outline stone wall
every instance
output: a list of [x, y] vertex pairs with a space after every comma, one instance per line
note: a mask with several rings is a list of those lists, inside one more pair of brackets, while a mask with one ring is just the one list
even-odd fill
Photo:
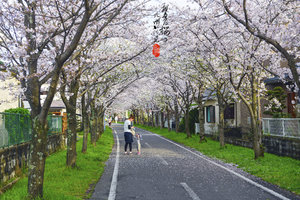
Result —
[[[2, 149], [0, 149], [0, 183], [3, 183], [16, 176], [17, 175], [21, 174], [22, 168], [23, 168], [27, 167], [30, 144], [29, 142], [25, 143]], [[61, 144], [61, 135], [57, 134], [56, 135], [48, 136], [47, 154], [48, 153], [49, 154], [53, 153], [59, 149]]]
[[282, 156], [286, 156], [294, 158], [300, 160], [300, 139], [292, 138], [287, 138], [275, 136], [264, 136], [263, 141], [263, 142], [265, 149], [266, 152], [271, 153]]
[[[300, 160], [300, 139], [275, 136], [263, 136], [263, 145], [265, 148], [265, 152], [271, 153], [274, 154], [281, 156], [285, 156], [292, 157], [292, 158]], [[251, 148], [253, 148], [253, 144], [252, 141], [247, 140], [239, 138], [229, 137], [225, 137], [225, 143]], [[212, 137], [213, 139], [218, 140], [218, 137]], [[210, 136], [212, 135], [208, 135], [206, 136]]]

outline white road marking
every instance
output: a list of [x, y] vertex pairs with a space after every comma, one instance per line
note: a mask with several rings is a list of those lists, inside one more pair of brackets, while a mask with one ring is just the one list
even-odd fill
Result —
[[116, 131], [114, 130], [116, 137], [117, 141], [117, 145], [116, 160], [114, 168], [114, 170], [111, 184], [110, 189], [108, 200], [115, 200], [116, 196], [117, 180], [119, 168], [119, 154], [120, 150], [119, 150], [120, 148], [119, 139]]
[[186, 183], [182, 182], [183, 183], [180, 183], [187, 192], [189, 195], [193, 200], [200, 200], [200, 199], [197, 195]]
[[290, 200], [290, 199], [262, 185], [258, 183], [257, 183], [250, 179], [246, 177], [242, 176], [242, 175], [227, 168], [219, 164], [204, 157], [182, 146], [177, 144], [176, 143], [165, 138], [161, 136], [154, 133], [151, 134], [155, 134], [158, 137], [171, 143], [199, 157], [217, 166], [239, 177], [249, 183], [257, 187], [262, 189], [267, 192], [283, 200]]
[[152, 148], [151, 145], [150, 146], [147, 142], [144, 144], [150, 148]]
[[156, 156], [161, 160], [164, 165], [168, 165], [168, 164], [164, 158], [159, 155]]
[[[156, 157], [157, 157], [161, 160], [164, 165], [168, 165], [168, 164], [164, 158], [157, 154]], [[152, 148], [152, 146], [146, 142], [146, 143], [144, 144], [150, 148]]]

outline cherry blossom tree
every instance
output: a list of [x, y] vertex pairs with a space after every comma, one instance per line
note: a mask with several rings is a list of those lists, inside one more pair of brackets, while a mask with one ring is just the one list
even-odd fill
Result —
[[189, 32], [193, 34], [190, 36], [195, 38], [195, 43], [198, 44], [195, 50], [195, 58], [196, 62], [192, 65], [195, 71], [194, 75], [191, 78], [197, 81], [198, 87], [198, 95], [196, 99], [198, 106], [199, 111], [200, 141], [204, 139], [204, 112], [204, 94], [205, 90], [215, 94], [217, 98], [219, 111], [219, 116], [218, 128], [219, 142], [222, 149], [225, 145], [224, 131], [225, 125], [224, 114], [226, 105], [228, 105], [228, 101], [230, 101], [230, 85], [229, 81], [226, 77], [226, 66], [222, 65], [222, 59], [214, 52], [218, 51], [210, 36], [211, 33], [215, 33], [213, 27], [209, 27], [209, 30], [202, 27], [206, 20], [199, 19], [195, 15], [189, 28]]
[[[47, 115], [54, 96], [55, 95], [60, 73], [64, 64], [72, 55], [76, 49], [83, 34], [87, 28], [99, 33], [116, 17], [128, 2], [127, 0], [120, 2], [115, 0], [102, 2], [103, 1], [50, 1], [46, 0], [40, 1], [21, 1], [13, 1], [2, 2], [0, 9], [2, 14], [0, 19], [1, 43], [1, 48], [2, 58], [7, 70], [17, 78], [20, 82], [31, 108], [31, 116], [33, 124], [33, 138], [30, 153], [28, 187], [28, 193], [32, 198], [43, 197], [43, 183], [46, 154], [45, 150], [46, 146], [47, 130]], [[40, 92], [40, 87], [46, 83], [50, 84], [47, 96], [43, 104], [41, 103]], [[102, 25], [97, 25], [93, 22], [100, 22]]]
[[[63, 83], [61, 89], [61, 96], [66, 106], [69, 117], [68, 116], [69, 126], [68, 140], [67, 163], [68, 166], [75, 166], [76, 160], [76, 132], [77, 122], [75, 117], [76, 115], [76, 105], [80, 84], [79, 84], [82, 71], [86, 71], [84, 86], [82, 96], [89, 89], [93, 88], [98, 91], [93, 94], [93, 100], [87, 102], [87, 105], [82, 105], [83, 111], [83, 122], [88, 122], [87, 116], [87, 107], [92, 105], [92, 116], [91, 120], [94, 128], [91, 131], [91, 140], [94, 145], [99, 137], [95, 137], [102, 133], [104, 129], [103, 120], [105, 107], [104, 105], [98, 106], [98, 109], [95, 108], [95, 103], [96, 99], [111, 91], [109, 89], [110, 85], [113, 85], [116, 81], [120, 79], [119, 74], [115, 76], [117, 70], [121, 71], [124, 67], [119, 68], [117, 67], [135, 58], [145, 51], [146, 48], [137, 51], [137, 49], [130, 51], [126, 50], [124, 46], [121, 49], [121, 45], [113, 41], [105, 41], [110, 39], [100, 40], [100, 41], [88, 46], [89, 50], [83, 53], [82, 55], [78, 53], [74, 61], [75, 63], [70, 64], [68, 74], [63, 69], [62, 77]], [[83, 152], [86, 152], [87, 144], [88, 125], [86, 123], [84, 131]], [[66, 85], [68, 82], [68, 93], [72, 94], [68, 100], [66, 97]], [[108, 83], [106, 87], [99, 89], [97, 85], [103, 85], [104, 83]], [[119, 42], [123, 40], [122, 38], [116, 38]], [[86, 60], [79, 62], [83, 57]], [[102, 45], [98, 43], [102, 41]], [[126, 47], [129, 44], [125, 43]], [[110, 43], [116, 43], [114, 44], [108, 44]]]
[[[255, 1], [248, 1], [246, 0], [240, 1], [222, 0], [222, 4], [227, 14], [234, 20], [240, 24], [252, 35], [269, 45], [269, 49], [268, 53], [278, 57], [282, 56], [287, 62], [294, 81], [299, 89], [300, 88], [299, 73], [296, 66], [296, 60], [300, 58], [299, 49], [299, 44], [300, 38], [299, 34], [300, 30], [299, 13], [299, 2], [295, 0], [285, 1], [276, 0], [272, 1], [265, 0]], [[284, 78], [286, 72], [280, 67], [280, 63], [277, 58], [277, 62], [273, 65], [271, 70], [275, 72], [279, 76]]]
[[[261, 41], [255, 38], [241, 28], [241, 26], [237, 24], [225, 15], [223, 13], [222, 9], [219, 9], [217, 13], [216, 10], [207, 9], [206, 14], [213, 19], [209, 27], [204, 28], [204, 35], [211, 49], [215, 49], [213, 53], [214, 57], [215, 68], [219, 70], [217, 74], [222, 76], [226, 79], [229, 79], [234, 90], [237, 95], [246, 105], [249, 111], [251, 118], [251, 127], [253, 135], [253, 146], [256, 159], [257, 158], [263, 155], [261, 125], [259, 104], [261, 93], [261, 89], [263, 89], [262, 80], [266, 75], [265, 67], [263, 64], [266, 54], [264, 54], [265, 46]], [[226, 70], [230, 73], [224, 73], [224, 66], [228, 66]], [[218, 4], [215, 5], [217, 8]]]

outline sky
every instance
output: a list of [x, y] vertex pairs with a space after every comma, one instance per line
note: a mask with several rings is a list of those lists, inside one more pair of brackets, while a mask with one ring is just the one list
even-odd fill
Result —
[[195, 6], [197, 5], [194, 1], [190, 0], [151, 0], [149, 3], [153, 5], [159, 5], [165, 3], [170, 4], [168, 5], [172, 5], [172, 4], [177, 6], [182, 7], [186, 6], [187, 4], [192, 6], [195, 5]]
[[[164, 3], [168, 5], [168, 14], [169, 16], [171, 12], [174, 12], [176, 6], [177, 7], [180, 9], [183, 9], [187, 7], [187, 6], [191, 8], [197, 8], [200, 6], [192, 0], [151, 0], [146, 4], [146, 8], [149, 7], [157, 7], [157, 11], [159, 11], [159, 9], [161, 9]], [[154, 13], [149, 13], [150, 16], [145, 18], [146, 23], [148, 24], [147, 27], [149, 27], [149, 33], [150, 35], [153, 31], [153, 23], [155, 19], [154, 18], [154, 14], [157, 12], [152, 12]]]

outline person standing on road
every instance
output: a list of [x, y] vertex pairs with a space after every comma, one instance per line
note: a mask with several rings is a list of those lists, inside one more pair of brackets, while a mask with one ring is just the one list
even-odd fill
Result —
[[141, 142], [140, 142], [142, 137], [140, 133], [135, 133], [135, 136], [137, 144], [137, 154], [140, 155], [141, 153]]
[[118, 116], [115, 116], [115, 123], [118, 123]]
[[109, 127], [111, 127], [112, 120], [111, 116], [108, 121], [109, 123]]
[[133, 135], [131, 129], [135, 127], [132, 126], [132, 121], [134, 120], [134, 116], [132, 115], [130, 115], [130, 118], [124, 122], [124, 130], [125, 146], [125, 154], [127, 154], [127, 148], [129, 144], [129, 149], [131, 155], [132, 153], [132, 149]]

